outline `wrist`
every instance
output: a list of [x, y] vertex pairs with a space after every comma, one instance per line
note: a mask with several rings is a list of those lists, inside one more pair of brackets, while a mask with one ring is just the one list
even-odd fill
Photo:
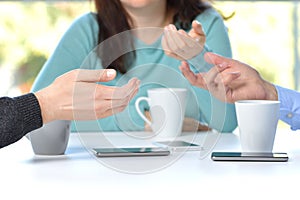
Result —
[[277, 101], [278, 99], [278, 95], [276, 87], [272, 84], [266, 81], [265, 82], [266, 99], [268, 100], [272, 100]]
[[47, 89], [44, 89], [37, 92], [35, 92], [35, 96], [36, 96], [40, 105], [42, 118], [43, 122], [43, 124], [45, 124], [54, 120], [54, 116], [53, 111], [49, 102], [51, 102], [51, 101], [48, 97], [45, 91]]

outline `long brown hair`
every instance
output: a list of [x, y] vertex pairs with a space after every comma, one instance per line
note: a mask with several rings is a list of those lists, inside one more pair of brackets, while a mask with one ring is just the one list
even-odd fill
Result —
[[[98, 36], [98, 44], [111, 37], [115, 35], [124, 31], [131, 30], [132, 20], [126, 11], [121, 4], [120, 0], [95, 0], [95, 4], [97, 13], [97, 20], [100, 28]], [[172, 24], [176, 24], [179, 28], [186, 30], [190, 29], [191, 23], [195, 17], [203, 12], [207, 9], [211, 7], [208, 3], [202, 0], [167, 0], [167, 10], [171, 10], [175, 11]], [[103, 66], [105, 66], [105, 64], [109, 65], [109, 68], [113, 68], [122, 73], [126, 73], [126, 72], [130, 64], [131, 56], [135, 56], [134, 52], [130, 52], [123, 55], [116, 59], [110, 64], [105, 63]], [[101, 55], [100, 57], [106, 58], [111, 53], [104, 47], [98, 51]], [[115, 43], [115, 48], [122, 48], [123, 45], [129, 45], [120, 40]]]

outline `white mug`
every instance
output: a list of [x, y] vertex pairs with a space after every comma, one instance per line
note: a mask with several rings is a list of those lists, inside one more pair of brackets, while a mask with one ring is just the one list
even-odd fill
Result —
[[[157, 138], [173, 138], [181, 134], [183, 121], [185, 113], [186, 103], [187, 89], [183, 88], [156, 88], [154, 89], [150, 89], [147, 91], [148, 97], [140, 97], [136, 100], [135, 105], [137, 111], [141, 118], [151, 127]], [[141, 101], [146, 101], [149, 105], [150, 109], [151, 121], [147, 119], [143, 113], [140, 109], [139, 105]]]
[[242, 150], [244, 152], [272, 152], [278, 122], [279, 116], [280, 101], [256, 100], [244, 100], [235, 102], [236, 111]]

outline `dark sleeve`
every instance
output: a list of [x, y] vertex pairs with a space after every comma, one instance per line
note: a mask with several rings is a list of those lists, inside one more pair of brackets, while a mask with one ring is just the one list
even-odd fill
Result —
[[7, 97], [0, 98], [0, 148], [4, 147], [17, 141], [27, 134], [29, 132], [42, 126], [42, 118], [41, 113], [40, 106], [37, 99], [33, 93], [23, 95], [15, 98], [11, 98]]

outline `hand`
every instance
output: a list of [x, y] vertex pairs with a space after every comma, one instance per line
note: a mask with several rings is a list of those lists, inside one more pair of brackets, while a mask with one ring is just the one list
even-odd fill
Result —
[[179, 60], [186, 60], [190, 59], [199, 54], [200, 54], [204, 47], [205, 41], [206, 41], [206, 37], [203, 31], [201, 24], [197, 21], [193, 21], [191, 30], [188, 34], [183, 30], [177, 30], [175, 26], [171, 24], [165, 27], [164, 35], [162, 39], [162, 46], [165, 52], [165, 54], [171, 57], [175, 58]]
[[116, 71], [112, 69], [102, 70], [88, 70], [76, 69], [78, 70], [73, 70], [55, 79], [55, 81], [49, 86], [35, 93], [41, 106], [43, 123], [46, 123], [55, 120], [89, 120], [103, 118], [114, 114], [123, 111], [138, 91], [139, 84], [139, 80], [135, 78], [130, 80], [127, 84], [121, 87], [115, 87], [98, 84], [96, 82], [107, 82], [113, 80], [116, 75]]
[[227, 58], [211, 53], [206, 53], [205, 58], [206, 62], [210, 63], [215, 65], [209, 72], [205, 73], [194, 74], [190, 69], [187, 62], [182, 62], [182, 65], [179, 67], [183, 74], [188, 80], [192, 85], [208, 90], [212, 93], [212, 95], [221, 100], [232, 103], [238, 100], [254, 99], [267, 100], [278, 100], [276, 88], [270, 83], [261, 78], [259, 74], [255, 69], [248, 65], [239, 61]]

